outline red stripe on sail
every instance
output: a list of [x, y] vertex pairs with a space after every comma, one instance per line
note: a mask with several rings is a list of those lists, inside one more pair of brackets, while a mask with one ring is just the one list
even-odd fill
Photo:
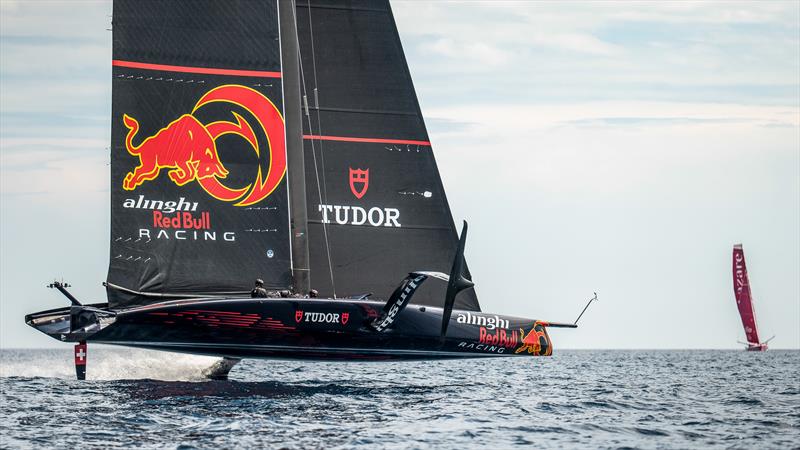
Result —
[[752, 298], [742, 245], [735, 245], [733, 249], [733, 257], [732, 266], [734, 291], [738, 308], [746, 335], [747, 342], [756, 344], [760, 343], [756, 323]]
[[255, 77], [282, 78], [281, 72], [268, 71], [248, 70], [213, 68], [167, 65], [155, 64], [121, 60], [112, 60], [112, 66], [123, 67], [137, 69], [165, 71], [187, 73], [236, 76]]
[[333, 136], [315, 135], [305, 135], [302, 137], [306, 140], [315, 140], [332, 141], [351, 142], [377, 143], [396, 144], [404, 144], [413, 145], [432, 146], [429, 141], [414, 140], [394, 139], [375, 138], [353, 137]]

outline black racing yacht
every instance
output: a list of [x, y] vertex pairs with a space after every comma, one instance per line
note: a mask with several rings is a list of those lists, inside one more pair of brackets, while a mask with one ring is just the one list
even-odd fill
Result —
[[[447, 201], [388, 0], [178, 0], [170, 1], [114, 0], [113, 17], [111, 168], [111, 231], [106, 303], [82, 302], [70, 294], [64, 282], [50, 284], [68, 297], [72, 306], [26, 315], [27, 324], [61, 341], [74, 343], [78, 378], [85, 377], [87, 343], [92, 342], [224, 357], [211, 376], [223, 378], [239, 358], [280, 358], [346, 360], [427, 359], [550, 355], [553, 349], [546, 328], [577, 326], [482, 313], [463, 254], [468, 229], [465, 222], [459, 238]], [[269, 296], [252, 298], [251, 289], [259, 278]]]

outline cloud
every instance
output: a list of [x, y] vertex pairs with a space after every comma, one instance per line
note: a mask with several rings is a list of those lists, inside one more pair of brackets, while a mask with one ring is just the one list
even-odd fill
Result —
[[83, 150], [89, 149], [94, 150], [102, 149], [108, 147], [108, 142], [102, 139], [80, 138], [63, 138], [59, 137], [55, 138], [43, 137], [25, 137], [21, 138], [4, 138], [0, 140], [0, 147], [4, 155], [14, 151], [21, 150], [27, 152], [35, 151], [42, 148], [50, 149], [57, 148], [68, 150], [78, 149]]
[[4, 13], [10, 13], [14, 12], [18, 10], [22, 2], [19, 0], [4, 0], [0, 2], [0, 10]]
[[469, 42], [447, 38], [441, 38], [421, 45], [420, 50], [425, 54], [433, 56], [443, 56], [450, 59], [467, 59], [473, 62], [475, 69], [479, 71], [490, 70], [508, 63], [512, 60], [512, 53], [482, 42]]
[[540, 105], [522, 105], [515, 103], [501, 103], [464, 106], [455, 105], [429, 109], [425, 111], [429, 116], [456, 122], [473, 124], [473, 130], [489, 133], [497, 133], [492, 130], [504, 130], [504, 134], [525, 134], [535, 129], [544, 130], [560, 127], [590, 124], [603, 124], [617, 126], [626, 121], [628, 125], [657, 126], [672, 125], [682, 127], [690, 127], [696, 125], [725, 124], [757, 126], [766, 123], [781, 123], [800, 128], [800, 105], [793, 107], [761, 105], [733, 105], [713, 103], [653, 102], [630, 101], [556, 103]]
[[44, 133], [52, 136], [74, 116], [107, 116], [110, 108], [111, 52], [111, 33], [106, 29], [110, 23], [111, 2], [82, 2], [78, 9], [72, 2], [32, 1], [16, 3], [0, 16], [0, 136], [38, 136]]
[[111, 20], [112, 2], [108, 0], [79, 2], [50, 0], [24, 1], [2, 0], [3, 13], [0, 17], [0, 39], [6, 36], [30, 36], [39, 39], [43, 37], [60, 37], [69, 41], [73, 39], [92, 39], [101, 44], [108, 38], [109, 33], [104, 30], [110, 28]]
[[[514, 99], [522, 103], [551, 102], [556, 98], [567, 102], [624, 99], [725, 102], [732, 103], [797, 104], [800, 100], [800, 22], [800, 6], [795, 3], [718, 3], [708, 4], [693, 2], [635, 3], [455, 2], [436, 2], [426, 3], [395, 1], [393, 7], [415, 81], [426, 80], [422, 92], [423, 102], [449, 103], [467, 99], [471, 102], [495, 102], [499, 99]], [[452, 83], [453, 76], [459, 77], [463, 83]], [[486, 78], [487, 72], [494, 72], [497, 76]]]
[[4, 196], [11, 196], [47, 194], [41, 200], [45, 202], [59, 201], [69, 197], [108, 190], [108, 158], [107, 145], [106, 140], [78, 138], [33, 138], [8, 138], [0, 139], [0, 192]]
[[605, 56], [621, 55], [624, 51], [622, 47], [608, 43], [593, 35], [586, 33], [533, 33], [530, 40], [531, 44], [550, 48], [554, 50], [566, 50], [578, 53], [584, 53]]
[[[729, 159], [754, 160], [761, 158], [792, 158], [792, 149], [800, 145], [800, 107], [731, 105], [708, 103], [634, 102], [591, 102], [586, 103], [538, 105], [497, 104], [432, 108], [425, 111], [428, 117], [443, 118], [465, 125], [451, 130], [441, 127], [431, 127], [430, 134], [451, 199], [457, 199], [460, 192], [475, 192], [472, 180], [491, 177], [491, 192], [534, 192], [555, 194], [564, 199], [574, 196], [637, 198], [637, 193], [655, 189], [661, 191], [672, 183], [681, 183], [681, 172], [690, 167], [711, 173], [706, 179], [720, 181], [705, 189], [723, 195], [730, 186], [720, 163]], [[690, 194], [678, 188], [676, 197]]]

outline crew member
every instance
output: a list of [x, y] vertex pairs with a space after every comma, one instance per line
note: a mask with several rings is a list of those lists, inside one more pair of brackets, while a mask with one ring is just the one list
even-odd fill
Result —
[[251, 298], [268, 298], [268, 292], [263, 286], [264, 283], [262, 279], [257, 279], [255, 282], [255, 286], [251, 293]]
[[279, 293], [282, 298], [305, 298], [302, 294], [296, 293], [292, 290], [283, 290], [279, 292]]
[[318, 296], [318, 291], [314, 289], [311, 289], [309, 292], [309, 298], [317, 298]]

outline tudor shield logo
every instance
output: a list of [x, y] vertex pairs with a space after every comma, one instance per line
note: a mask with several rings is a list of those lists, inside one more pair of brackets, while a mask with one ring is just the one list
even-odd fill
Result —
[[298, 324], [303, 318], [304, 314], [304, 312], [300, 310], [299, 310], [298, 309], [295, 313], [295, 319]]
[[367, 192], [369, 185], [369, 169], [357, 169], [349, 168], [349, 182], [351, 191], [357, 199], [361, 199]]

